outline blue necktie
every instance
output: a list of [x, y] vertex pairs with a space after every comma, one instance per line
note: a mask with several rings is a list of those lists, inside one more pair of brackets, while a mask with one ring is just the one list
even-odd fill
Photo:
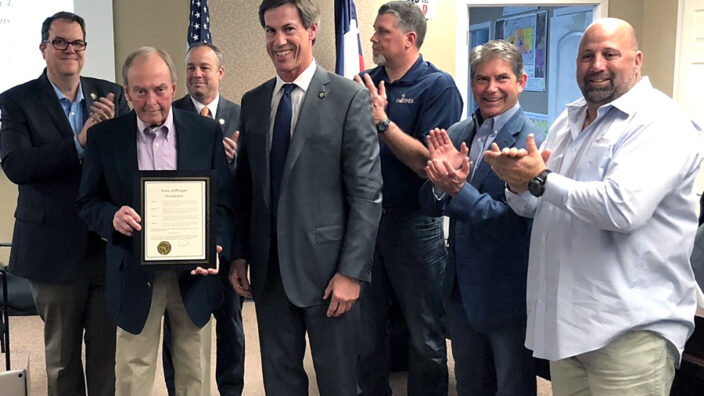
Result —
[[277, 210], [281, 184], [287, 153], [289, 147], [292, 116], [292, 110], [291, 91], [295, 88], [295, 84], [285, 84], [283, 87], [283, 94], [279, 103], [273, 126], [272, 141], [270, 153], [271, 212], [272, 216], [272, 225], [275, 230], [276, 222]]

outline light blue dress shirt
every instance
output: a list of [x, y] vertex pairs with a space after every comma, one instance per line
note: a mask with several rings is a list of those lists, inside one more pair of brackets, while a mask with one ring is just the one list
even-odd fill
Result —
[[[521, 108], [517, 101], [516, 104], [503, 113], [491, 118], [485, 120], [474, 135], [470, 148], [469, 158], [471, 162], [471, 176], [467, 179], [471, 180], [474, 175], [475, 171], [478, 167], [483, 159], [483, 154], [491, 145], [499, 132], [515, 113]], [[476, 114], [472, 114], [474, 121], [475, 129], [479, 123]]]
[[72, 129], [74, 133], [74, 143], [76, 147], [79, 158], [83, 158], [84, 153], [84, 149], [80, 144], [77, 137], [85, 124], [85, 120], [83, 116], [84, 98], [80, 81], [79, 84], [75, 100], [71, 101], [65, 96], [53, 82], [51, 83], [58, 100], [62, 107]]
[[546, 166], [553, 171], [547, 178], [544, 195], [539, 199], [527, 193], [516, 195], [506, 189], [506, 197], [511, 207], [520, 215], [534, 218], [530, 249], [527, 300], [528, 315], [526, 345], [536, 356], [554, 361], [602, 348], [619, 335], [632, 330], [650, 330], [666, 338], [682, 353], [686, 341], [693, 330], [693, 319], [696, 309], [695, 282], [689, 259], [697, 226], [695, 211], [697, 200], [693, 185], [700, 163], [701, 139], [688, 115], [667, 96], [653, 88], [648, 78], [644, 77], [628, 92], [612, 102], [599, 108], [594, 122], [583, 130], [587, 106], [583, 98], [569, 105], [552, 126], [542, 149], [553, 150]]
[[[503, 113], [494, 117], [484, 120], [478, 129], [479, 121], [475, 113], [471, 114], [474, 122], [475, 133], [470, 146], [469, 158], [470, 160], [470, 174], [466, 182], [470, 182], [474, 175], [475, 171], [481, 163], [483, 159], [483, 153], [488, 149], [495, 139], [498, 133], [520, 108], [519, 101], [515, 105]], [[432, 191], [436, 199], [440, 200], [444, 199], [446, 193], [438, 190], [434, 185]]]

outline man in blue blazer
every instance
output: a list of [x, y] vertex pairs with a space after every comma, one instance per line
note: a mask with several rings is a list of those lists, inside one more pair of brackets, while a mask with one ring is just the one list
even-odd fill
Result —
[[222, 146], [220, 129], [217, 123], [195, 114], [172, 109], [171, 104], [176, 87], [175, 70], [168, 54], [151, 47], [144, 47], [135, 51], [126, 58], [123, 68], [123, 78], [127, 95], [135, 111], [102, 124], [92, 130], [88, 143], [78, 202], [81, 216], [92, 229], [108, 240], [106, 291], [108, 310], [117, 323], [116, 390], [117, 395], [150, 395], [152, 390], [163, 314], [168, 312], [173, 334], [172, 353], [174, 360], [176, 394], [210, 394], [210, 319], [212, 311], [221, 305], [222, 297], [221, 284], [217, 278], [199, 276], [216, 272], [199, 269], [192, 271], [144, 270], [139, 264], [139, 254], [134, 249], [133, 239], [141, 229], [141, 219], [135, 208], [133, 184], [139, 170], [217, 170], [217, 208], [212, 218], [217, 219], [217, 240], [227, 242], [230, 236], [232, 212], [230, 206], [235, 194]]
[[[44, 334], [48, 395], [112, 395], [114, 391], [115, 326], [105, 309], [105, 243], [79, 219], [76, 203], [88, 130], [91, 126], [129, 111], [121, 86], [110, 82], [81, 76], [87, 44], [84, 19], [74, 13], [58, 12], [44, 21], [41, 32], [42, 40], [39, 48], [46, 62], [46, 69], [39, 78], [12, 88], [0, 95], [0, 158], [7, 178], [19, 187], [9, 270], [14, 274], [29, 279], [35, 306], [44, 323]], [[85, 373], [82, 360], [82, 345], [85, 336]]]
[[[225, 73], [223, 62], [223, 55], [219, 48], [210, 43], [200, 42], [191, 46], [186, 53], [186, 86], [188, 93], [183, 97], [173, 102], [172, 106], [176, 109], [197, 113], [216, 120], [222, 129], [223, 144], [230, 169], [234, 173], [239, 132], [237, 130], [240, 113], [240, 106], [223, 97], [219, 92], [220, 83]], [[223, 284], [223, 304], [213, 313], [216, 320], [216, 381], [221, 396], [236, 396], [241, 395], [244, 383], [244, 336], [241, 312], [242, 298], [235, 293], [228, 280], [229, 267], [228, 263], [223, 263], [218, 276]], [[170, 351], [171, 332], [167, 323], [164, 327], [164, 373], [169, 395], [174, 396], [173, 366]]]
[[446, 273], [445, 286], [458, 394], [463, 395], [531, 395], [536, 393], [536, 381], [530, 351], [524, 347], [526, 323], [526, 281], [531, 221], [515, 214], [504, 200], [504, 184], [481, 157], [493, 142], [502, 147], [520, 147], [529, 134], [535, 134], [538, 142], [542, 141], [542, 136], [526, 118], [517, 100], [526, 83], [521, 54], [514, 45], [499, 39], [474, 48], [470, 54], [471, 82], [474, 99], [479, 108], [471, 118], [453, 125], [447, 132], [437, 129], [431, 132], [428, 142], [431, 158], [426, 169], [429, 180], [421, 187], [420, 198], [423, 209], [432, 216], [445, 215], [450, 217], [449, 260]]
[[[238, 259], [230, 273], [235, 290], [241, 295], [254, 297], [258, 324], [265, 392], [269, 395], [308, 395], [308, 378], [302, 367], [307, 335], [310, 342], [320, 395], [357, 396], [356, 369], [360, 312], [357, 302], [360, 292], [360, 283], [369, 281], [374, 242], [381, 213], [381, 178], [378, 139], [373, 125], [369, 93], [360, 85], [324, 70], [313, 60], [313, 43], [317, 37], [319, 12], [312, 0], [264, 0], [259, 7], [260, 22], [265, 31], [267, 50], [278, 76], [243, 95], [240, 125], [241, 136], [236, 175], [237, 195], [237, 223], [233, 257]], [[251, 288], [247, 270], [251, 269]]]

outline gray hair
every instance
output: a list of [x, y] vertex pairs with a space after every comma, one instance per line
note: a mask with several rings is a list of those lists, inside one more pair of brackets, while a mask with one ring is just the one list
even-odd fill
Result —
[[470, 60], [471, 78], [474, 78], [476, 67], [481, 63], [496, 58], [501, 59], [509, 63], [517, 79], [520, 79], [524, 72], [523, 60], [521, 54], [515, 45], [505, 40], [493, 40], [475, 47], [470, 51]]
[[122, 71], [123, 83], [128, 86], [128, 80], [127, 75], [130, 68], [136, 59], [146, 57], [153, 54], [158, 55], [166, 64], [169, 70], [171, 77], [171, 82], [176, 84], [177, 78], [173, 62], [170, 56], [162, 50], [149, 46], [145, 46], [139, 48], [128, 55], [123, 64]]
[[211, 49], [215, 53], [217, 57], [217, 66], [218, 70], [223, 65], [224, 61], [224, 57], [222, 53], [218, 47], [212, 44], [204, 42], [197, 42], [189, 47], [186, 53], [186, 61], [188, 57], [192, 50], [202, 47], [206, 47]]
[[265, 27], [264, 15], [266, 11], [288, 4], [294, 5], [297, 9], [304, 28], [308, 29], [312, 24], [319, 24], [320, 14], [317, 4], [310, 0], [263, 0], [259, 8], [259, 18], [261, 26]]
[[419, 49], [423, 43], [427, 28], [427, 22], [420, 8], [412, 2], [406, 1], [392, 1], [381, 6], [378, 11], [378, 15], [389, 14], [393, 14], [397, 20], [397, 25], [404, 33], [415, 32], [417, 37], [416, 46]]

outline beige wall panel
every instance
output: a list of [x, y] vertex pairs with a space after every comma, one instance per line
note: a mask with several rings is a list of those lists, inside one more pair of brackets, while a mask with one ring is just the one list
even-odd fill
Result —
[[643, 42], [643, 29], [644, 0], [609, 0], [609, 8], [608, 12], [610, 17], [619, 18], [627, 21], [634, 27], [637, 39], [639, 43]]
[[674, 69], [676, 45], [677, 19], [677, 0], [644, 0], [644, 12], [641, 48], [644, 54], [644, 61], [643, 74], [649, 76], [654, 86], [668, 95], [672, 97], [674, 80]]
[[[13, 215], [16, 207], [17, 191], [17, 187], [6, 178], [4, 172], [0, 172], [0, 242], [7, 243], [11, 242], [14, 223], [14, 217]], [[8, 265], [9, 249], [7, 248], [0, 248], [0, 263]]]
[[182, 95], [185, 91], [183, 87], [184, 75], [183, 59], [185, 55], [189, 8], [190, 2], [186, 0], [120, 0], [113, 2], [113, 6], [115, 33], [115, 55], [116, 81], [122, 85], [121, 67], [124, 60], [129, 53], [141, 46], [153, 46], [165, 51], [172, 57], [176, 65], [178, 80], [178, 95]]

